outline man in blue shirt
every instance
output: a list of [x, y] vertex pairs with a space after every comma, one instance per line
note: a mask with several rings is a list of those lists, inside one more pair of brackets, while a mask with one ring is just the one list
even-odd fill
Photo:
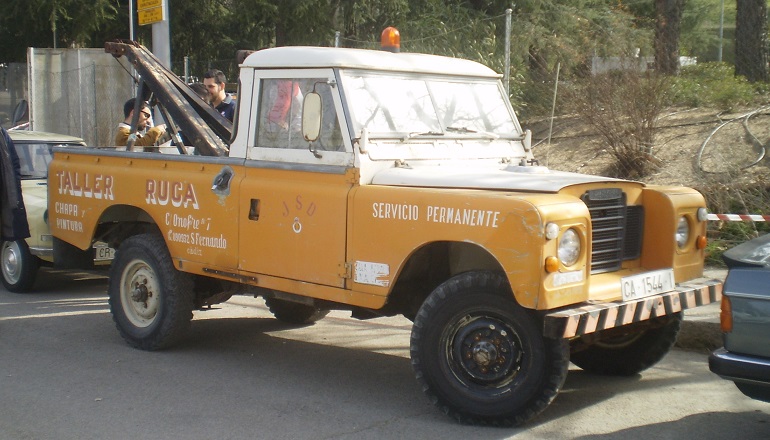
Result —
[[229, 93], [225, 93], [226, 78], [223, 72], [217, 69], [213, 69], [206, 72], [203, 77], [203, 82], [207, 89], [209, 94], [209, 99], [211, 104], [220, 114], [231, 122], [233, 121], [234, 117], [236, 102]]

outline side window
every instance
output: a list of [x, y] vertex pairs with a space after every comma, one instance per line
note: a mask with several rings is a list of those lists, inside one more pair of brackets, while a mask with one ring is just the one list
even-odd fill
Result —
[[257, 130], [257, 147], [268, 148], [297, 149], [307, 149], [309, 145], [304, 139], [301, 132], [301, 119], [303, 98], [306, 94], [315, 91], [321, 95], [323, 107], [322, 112], [322, 122], [320, 138], [314, 146], [317, 150], [336, 151], [345, 151], [337, 116], [331, 93], [331, 88], [326, 78], [304, 78], [300, 79], [278, 78], [261, 80]]

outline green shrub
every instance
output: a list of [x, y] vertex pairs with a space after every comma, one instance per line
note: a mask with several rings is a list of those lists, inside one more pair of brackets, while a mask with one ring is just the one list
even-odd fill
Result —
[[757, 94], [766, 94], [766, 85], [756, 86], [750, 83], [743, 77], [735, 77], [733, 66], [723, 63], [709, 62], [683, 67], [677, 77], [673, 79], [670, 97], [670, 105], [692, 107], [711, 106], [727, 111], [739, 106], [751, 104], [757, 99]]

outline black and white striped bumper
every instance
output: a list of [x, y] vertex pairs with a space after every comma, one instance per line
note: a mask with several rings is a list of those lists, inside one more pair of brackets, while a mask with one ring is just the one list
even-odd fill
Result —
[[701, 278], [677, 285], [673, 291], [632, 301], [624, 302], [582, 303], [578, 306], [558, 310], [545, 315], [544, 324], [544, 333], [547, 338], [570, 338], [609, 329], [623, 326], [676, 313], [688, 309], [720, 301], [722, 296], [722, 280]]

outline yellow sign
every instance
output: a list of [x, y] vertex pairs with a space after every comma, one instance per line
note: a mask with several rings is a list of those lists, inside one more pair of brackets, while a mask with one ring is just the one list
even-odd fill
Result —
[[163, 9], [161, 6], [142, 10], [138, 10], [138, 23], [140, 26], [159, 22], [163, 20]]
[[162, 4], [162, 0], [137, 0], [137, 10], [141, 11], [142, 10], [151, 8], [160, 7]]

